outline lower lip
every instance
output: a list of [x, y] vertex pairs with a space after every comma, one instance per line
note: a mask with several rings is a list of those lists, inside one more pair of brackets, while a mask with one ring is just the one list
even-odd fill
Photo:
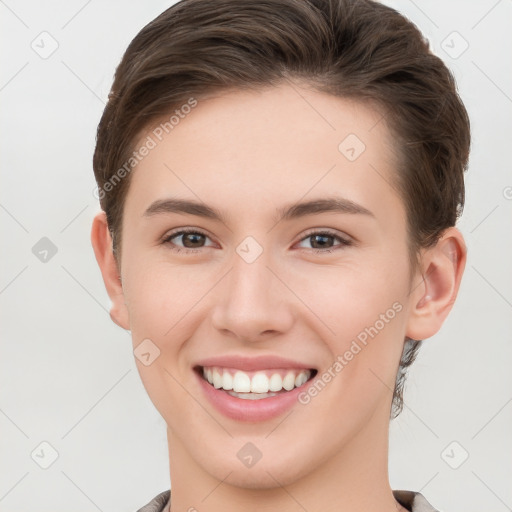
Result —
[[226, 416], [237, 421], [256, 422], [261, 422], [279, 416], [293, 407], [298, 401], [298, 395], [305, 390], [312, 381], [311, 379], [301, 386], [290, 391], [271, 397], [253, 400], [238, 398], [230, 395], [225, 391], [217, 389], [200, 376], [197, 372], [194, 372], [199, 380], [200, 385], [208, 399], [217, 410]]

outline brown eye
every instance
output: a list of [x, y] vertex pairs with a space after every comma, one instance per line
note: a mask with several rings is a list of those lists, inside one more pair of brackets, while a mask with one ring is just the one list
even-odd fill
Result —
[[170, 234], [163, 239], [162, 243], [171, 245], [171, 249], [179, 252], [184, 249], [196, 252], [195, 249], [199, 249], [209, 246], [204, 245], [207, 238], [210, 238], [205, 234], [195, 230], [180, 230]]
[[[316, 253], [327, 253], [352, 245], [352, 241], [330, 232], [322, 231], [315, 231], [307, 234], [300, 242], [309, 241], [312, 250]], [[339, 243], [335, 243], [336, 239]]]
[[203, 235], [199, 233], [185, 233], [181, 235], [182, 237], [182, 241], [184, 246], [190, 248], [195, 248], [200, 247], [203, 242], [204, 244], [204, 235]]

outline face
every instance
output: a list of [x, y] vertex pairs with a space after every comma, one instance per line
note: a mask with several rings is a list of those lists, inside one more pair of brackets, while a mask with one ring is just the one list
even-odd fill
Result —
[[137, 367], [150, 398], [167, 423], [172, 464], [206, 474], [245, 487], [274, 487], [276, 479], [285, 485], [386, 440], [392, 392], [407, 327], [410, 286], [406, 217], [403, 202], [391, 184], [396, 165], [392, 139], [380, 113], [367, 105], [288, 84], [255, 92], [231, 91], [200, 101], [173, 129], [159, 139], [150, 130], [142, 136], [139, 145], [150, 135], [157, 143], [134, 169], [124, 208], [121, 254], [121, 274], [127, 326], [132, 333], [135, 352], [149, 352], [144, 364], [137, 358]]

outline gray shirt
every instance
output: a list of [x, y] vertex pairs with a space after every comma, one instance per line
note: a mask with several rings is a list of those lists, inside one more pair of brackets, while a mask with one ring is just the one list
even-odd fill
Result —
[[[421, 493], [412, 491], [402, 490], [393, 490], [393, 494], [396, 500], [404, 507], [411, 512], [440, 512], [430, 504]], [[170, 490], [167, 490], [160, 493], [147, 504], [138, 510], [137, 512], [167, 512], [170, 502]]]

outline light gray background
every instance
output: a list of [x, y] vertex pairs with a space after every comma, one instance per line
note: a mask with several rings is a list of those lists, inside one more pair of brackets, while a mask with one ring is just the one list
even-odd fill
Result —
[[[173, 1], [28, 1], [0, 0], [1, 73], [0, 78], [0, 154], [1, 162], [0, 223], [2, 245], [0, 285], [1, 337], [0, 376], [0, 511], [134, 511], [169, 486], [168, 459], [164, 422], [151, 403], [139, 379], [128, 333], [113, 324], [108, 315], [109, 303], [89, 240], [91, 220], [100, 207], [91, 193], [95, 185], [91, 164], [96, 130], [112, 80], [114, 70], [132, 37]], [[386, 2], [412, 19], [429, 38], [435, 51], [454, 72], [472, 121], [472, 154], [467, 180], [467, 204], [459, 227], [467, 239], [468, 261], [457, 303], [439, 334], [426, 341], [408, 379], [405, 412], [391, 423], [390, 470], [391, 487], [421, 491], [440, 511], [499, 512], [511, 509], [512, 343], [511, 235], [512, 179], [510, 160], [512, 113], [512, 0], [396, 2]], [[57, 247], [57, 253], [43, 262], [31, 250], [45, 236]], [[46, 470], [40, 466], [51, 462], [53, 449], [59, 456]]]

